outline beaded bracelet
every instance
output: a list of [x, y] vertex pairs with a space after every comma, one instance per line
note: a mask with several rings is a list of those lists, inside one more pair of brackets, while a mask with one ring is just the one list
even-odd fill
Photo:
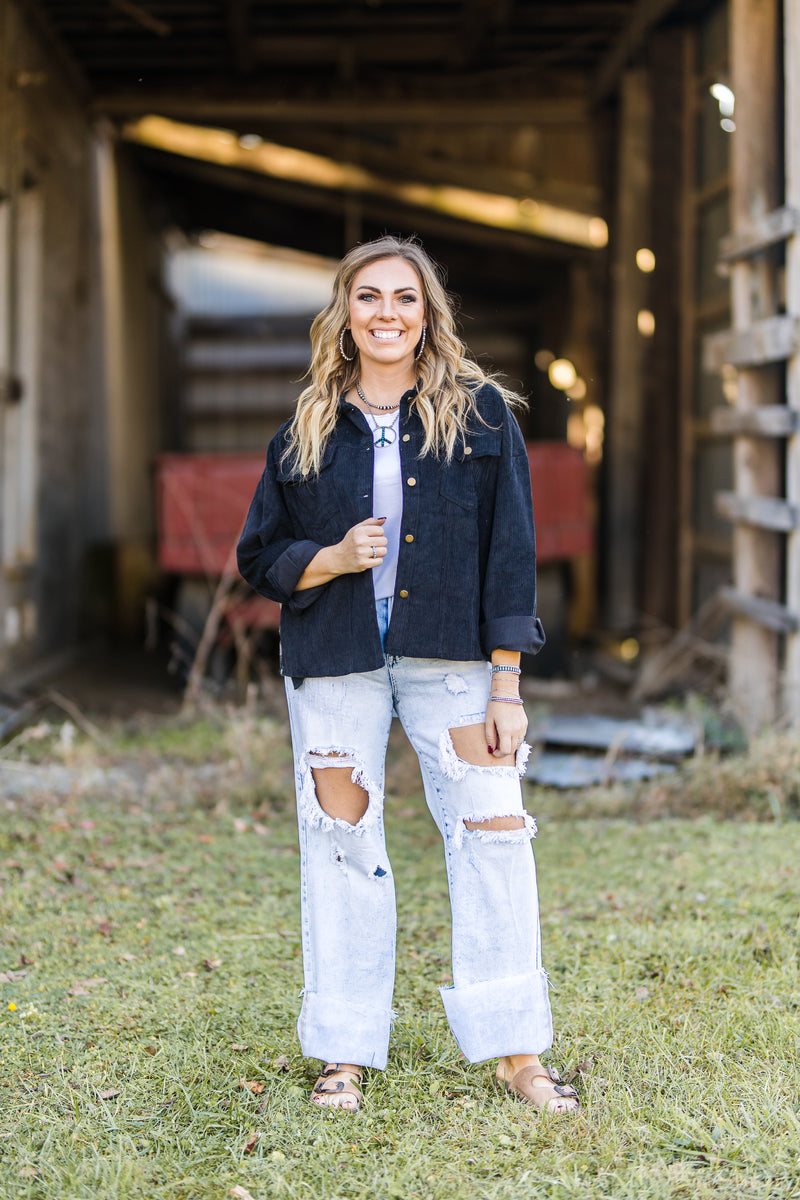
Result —
[[519, 698], [494, 695], [490, 695], [489, 700], [497, 702], [508, 703], [519, 705], [523, 705], [524, 701]]
[[521, 675], [521, 667], [510, 665], [492, 665], [491, 670], [492, 674], [503, 672], [512, 673], [517, 675]]

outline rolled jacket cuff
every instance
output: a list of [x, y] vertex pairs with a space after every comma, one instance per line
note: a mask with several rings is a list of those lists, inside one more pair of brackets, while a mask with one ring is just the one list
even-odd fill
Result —
[[538, 653], [545, 644], [545, 636], [542, 624], [539, 618], [534, 616], [510, 616], [489, 619], [480, 626], [480, 637], [481, 645], [488, 659], [493, 650], [503, 650], [533, 654]]
[[301, 611], [309, 607], [328, 585], [325, 584], [295, 592], [297, 584], [311, 561], [322, 548], [319, 544], [309, 540], [294, 542], [275, 562], [266, 574], [266, 584], [270, 591], [280, 595], [281, 603], [285, 604], [293, 611]]

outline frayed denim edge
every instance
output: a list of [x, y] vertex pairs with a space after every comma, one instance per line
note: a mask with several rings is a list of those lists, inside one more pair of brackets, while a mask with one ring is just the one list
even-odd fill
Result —
[[[363, 761], [348, 748], [332, 746], [305, 752], [302, 756], [299, 765], [301, 780], [298, 801], [298, 812], [310, 825], [326, 832], [337, 830], [362, 837], [368, 830], [377, 826], [383, 799], [383, 792], [368, 776]], [[348, 767], [352, 768], [351, 780], [365, 791], [368, 797], [367, 810], [355, 825], [340, 818], [334, 818], [325, 813], [318, 800], [311, 766], [323, 769]]]
[[[524, 741], [517, 750], [513, 767], [503, 764], [495, 766], [473, 764], [459, 758], [455, 751], [449, 727], [441, 733], [439, 740], [439, 764], [447, 778], [457, 782], [462, 781], [469, 771], [474, 771], [495, 776], [522, 777], [525, 773], [532, 746]], [[470, 716], [455, 723], [452, 728], [478, 723]]]
[[[454, 849], [460, 849], [467, 838], [487, 843], [498, 843], [517, 844], [526, 842], [537, 836], [537, 826], [535, 820], [526, 810], [509, 813], [497, 813], [488, 815], [483, 813], [469, 814], [460, 818], [453, 834], [452, 842]], [[464, 821], [487, 822], [501, 816], [522, 817], [525, 825], [518, 829], [500, 830], [492, 829], [467, 829]]]

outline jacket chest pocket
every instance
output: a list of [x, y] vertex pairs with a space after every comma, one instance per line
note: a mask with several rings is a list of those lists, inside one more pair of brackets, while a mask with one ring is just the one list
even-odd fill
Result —
[[283, 466], [278, 469], [277, 478], [282, 487], [284, 500], [298, 537], [305, 537], [315, 540], [322, 538], [330, 527], [336, 523], [340, 513], [341, 501], [337, 491], [341, 483], [333, 469], [336, 455], [335, 447], [328, 445], [319, 472], [316, 476], [304, 478], [297, 473]]
[[440, 493], [443, 498], [463, 508], [470, 510], [477, 508], [480, 492], [480, 484], [484, 473], [482, 469], [486, 459], [500, 456], [502, 447], [502, 431], [490, 429], [468, 434], [466, 441], [457, 448], [450, 462], [442, 467], [440, 487]]

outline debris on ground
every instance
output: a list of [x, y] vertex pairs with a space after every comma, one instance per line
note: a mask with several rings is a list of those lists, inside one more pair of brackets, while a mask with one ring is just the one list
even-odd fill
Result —
[[532, 782], [547, 786], [574, 788], [606, 783], [638, 781], [673, 772], [677, 762], [694, 753], [697, 745], [697, 732], [692, 724], [660, 711], [647, 709], [640, 719], [623, 719], [594, 714], [549, 716], [533, 724], [529, 732], [529, 741], [544, 747], [529, 769], [528, 777]]

